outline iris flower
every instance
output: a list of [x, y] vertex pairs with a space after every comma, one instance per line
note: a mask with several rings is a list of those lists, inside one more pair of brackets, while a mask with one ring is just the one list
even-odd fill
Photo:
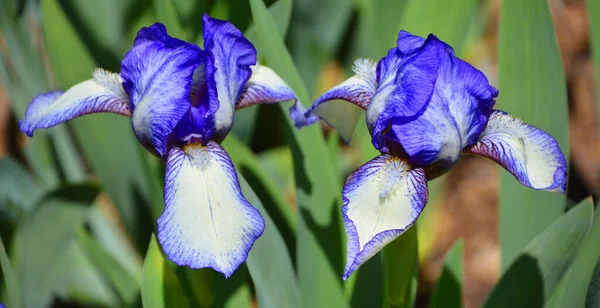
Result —
[[90, 80], [77, 84], [64, 93], [59, 91], [42, 94], [35, 97], [26, 110], [25, 118], [19, 123], [20, 129], [31, 137], [36, 128], [47, 128], [82, 115], [101, 112], [110, 112], [131, 117], [134, 134], [142, 145], [152, 153], [166, 160], [166, 168], [164, 194], [165, 211], [158, 220], [158, 239], [168, 257], [175, 263], [195, 268], [211, 267], [229, 277], [246, 258], [254, 242], [263, 232], [265, 225], [261, 214], [243, 196], [235, 169], [227, 153], [219, 144], [227, 135], [233, 124], [235, 110], [260, 103], [272, 103], [295, 99], [295, 95], [281, 78], [269, 68], [257, 64], [256, 49], [231, 23], [203, 15], [204, 50], [193, 44], [169, 36], [164, 26], [158, 23], [139, 31], [132, 47], [122, 61], [120, 75], [97, 68]]
[[483, 73], [454, 55], [453, 49], [433, 35], [423, 38], [401, 30], [396, 45], [378, 63], [360, 58], [355, 63], [354, 76], [320, 96], [304, 115], [296, 116], [298, 125], [312, 122], [311, 117], [318, 116], [338, 130], [346, 142], [351, 137], [357, 118], [352, 110], [343, 101], [353, 103], [366, 111], [366, 121], [373, 145], [381, 154], [360, 167], [347, 178], [342, 193], [344, 202], [342, 210], [347, 238], [347, 261], [343, 278], [347, 279], [355, 270], [389, 243], [413, 225], [427, 203], [428, 195], [427, 181], [444, 174], [465, 154], [478, 155], [492, 160], [504, 167], [522, 184], [534, 189], [564, 192], [566, 188], [567, 164], [556, 141], [548, 134], [502, 111], [493, 109], [499, 91], [491, 86]]

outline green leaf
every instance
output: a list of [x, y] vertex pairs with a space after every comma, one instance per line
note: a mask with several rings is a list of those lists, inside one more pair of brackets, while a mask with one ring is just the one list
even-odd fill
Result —
[[462, 307], [462, 289], [464, 272], [463, 251], [464, 244], [461, 239], [454, 244], [446, 255], [443, 268], [433, 293], [431, 307]]
[[[54, 294], [65, 298], [78, 293], [80, 298], [94, 299], [94, 304], [115, 305], [115, 300], [106, 284], [96, 279], [98, 273], [94, 269], [89, 267], [89, 263], [78, 255], [75, 230], [83, 224], [90, 210], [90, 206], [100, 191], [95, 186], [85, 185], [77, 185], [64, 187], [50, 194], [37, 206], [35, 211], [20, 223], [16, 231], [13, 241], [13, 257], [15, 269], [22, 287], [25, 306], [41, 307], [49, 305]], [[72, 282], [78, 281], [79, 285]]]
[[82, 229], [78, 229], [77, 232], [78, 241], [88, 257], [106, 276], [120, 296], [124, 304], [128, 306], [133, 304], [140, 290], [140, 285], [141, 277], [139, 277], [139, 273], [134, 272], [130, 272], [95, 240], [87, 232]]
[[[341, 279], [343, 268], [342, 228], [341, 223], [339, 181], [319, 127], [315, 125], [298, 130], [294, 128], [286, 107], [279, 104], [289, 122], [285, 128], [290, 141], [294, 163], [294, 172], [296, 183], [299, 214], [298, 224], [297, 269], [303, 304], [308, 307], [323, 306], [342, 307], [346, 306], [343, 295]], [[264, 50], [259, 50], [265, 57], [269, 66], [285, 80], [295, 92], [301, 101], [306, 104], [310, 102], [308, 94], [278, 31], [277, 26], [261, 0], [251, 0], [250, 3], [256, 28]]]
[[[584, 307], [589, 286], [593, 276], [595, 267], [600, 257], [600, 229], [600, 215], [596, 212], [594, 221], [589, 234], [583, 243], [573, 263], [561, 281], [553, 295], [549, 303], [546, 307]], [[585, 202], [591, 204], [591, 199]]]
[[[169, 34], [174, 37], [185, 39], [184, 33], [175, 10], [172, 0], [153, 0], [154, 10], [157, 17], [158, 21], [164, 24], [168, 30]], [[199, 18], [198, 22], [200, 22], [201, 15], [197, 17]]]
[[[246, 144], [250, 145], [254, 130], [259, 110], [258, 106], [253, 108], [245, 108], [235, 112], [235, 120], [231, 132]], [[278, 0], [269, 7], [269, 11], [276, 24], [281, 36], [285, 38], [291, 17], [291, 0]], [[255, 45], [258, 50], [263, 50], [264, 48], [260, 46], [261, 40], [258, 39], [255, 25], [251, 24], [244, 33], [244, 35], [251, 43]]]
[[[141, 148], [133, 134], [131, 127], [131, 120], [126, 117], [110, 114], [93, 114], [73, 120], [68, 124], [73, 125], [73, 130], [93, 170], [98, 176], [103, 186], [112, 199], [124, 223], [126, 228], [133, 237], [140, 253], [144, 251], [153, 226], [149, 212], [150, 190], [147, 185], [148, 178], [157, 174], [146, 174]], [[45, 22], [43, 26], [48, 52], [61, 89], [67, 89], [76, 84], [90, 78], [95, 67], [95, 63], [81, 40], [61, 9], [56, 0], [43, 0], [43, 14]], [[70, 46], [67, 50], [63, 46]]]
[[418, 267], [419, 263], [418, 256], [418, 243], [417, 239], [418, 229], [418, 224], [415, 224], [399, 237], [389, 244], [383, 249], [383, 253], [385, 268], [385, 302], [391, 307], [413, 307], [416, 297], [418, 277]]
[[[410, 0], [404, 8], [398, 29], [403, 29], [408, 31], [415, 35], [426, 37], [431, 33], [435, 34], [439, 38], [453, 47], [458, 55], [462, 55], [469, 28], [479, 7], [481, 1], [477, 0], [456, 0], [452, 1], [438, 0]], [[393, 41], [390, 41], [390, 45], [396, 41], [397, 33]]]
[[255, 242], [246, 262], [255, 287], [259, 305], [261, 307], [300, 307], [300, 293], [292, 262], [284, 241], [273, 221], [259, 199], [243, 176], [240, 175], [239, 178], [244, 195], [252, 205], [260, 211], [265, 221], [265, 230], [261, 237]]
[[[587, 6], [587, 11], [589, 24], [589, 28], [590, 42], [592, 53], [592, 57], [594, 65], [596, 77], [596, 89], [600, 89], [600, 2], [596, 0], [586, 0]], [[600, 110], [600, 95], [596, 95], [597, 101], [597, 109]], [[600, 112], [597, 112], [598, 121], [600, 121]]]
[[18, 212], [29, 212], [33, 207], [36, 200], [41, 196], [42, 190], [29, 173], [14, 157], [5, 157], [0, 160], [0, 182], [3, 183], [0, 187], [0, 213], [11, 210], [10, 205], [19, 206]]
[[591, 308], [595, 308], [600, 307], [600, 259], [599, 259], [594, 270], [592, 280], [589, 286], [585, 304], [585, 306]]
[[584, 201], [559, 218], [547, 227], [530, 242], [503, 275], [486, 302], [485, 307], [541, 307], [550, 297], [569, 268], [575, 258], [591, 227], [593, 215], [593, 207], [589, 201]]
[[[500, 109], [520, 118], [526, 123], [537, 127], [547, 132], [556, 139], [568, 162], [569, 161], [568, 122], [566, 83], [554, 28], [547, 0], [506, 0], [502, 2], [500, 25], [499, 56]], [[503, 169], [501, 176], [501, 188], [499, 216], [499, 229], [502, 254], [502, 270], [506, 269], [525, 246], [547, 226], [563, 213], [566, 205], [566, 196], [550, 192], [533, 190], [522, 185]]]
[[145, 308], [183, 307], [189, 307], [189, 304], [184, 294], [180, 283], [177, 277], [168, 266], [158, 245], [156, 238], [153, 233], [150, 242], [143, 267], [141, 288], [142, 302]]
[[15, 270], [12, 265], [1, 240], [0, 241], [0, 267], [2, 271], [4, 283], [8, 292], [8, 296], [6, 304], [9, 307], [20, 308], [24, 307], [21, 289]]

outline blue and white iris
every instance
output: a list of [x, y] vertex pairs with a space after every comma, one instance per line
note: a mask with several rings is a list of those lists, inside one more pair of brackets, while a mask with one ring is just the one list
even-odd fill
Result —
[[235, 169], [227, 153], [219, 144], [229, 132], [233, 123], [235, 110], [260, 103], [273, 103], [295, 99], [295, 95], [281, 78], [269, 68], [257, 64], [255, 47], [232, 24], [204, 15], [203, 20], [204, 50], [195, 45], [169, 36], [164, 26], [158, 23], [139, 31], [132, 48], [122, 60], [120, 75], [100, 69], [95, 70], [92, 79], [79, 83], [63, 93], [59, 91], [38, 95], [30, 104], [23, 119], [19, 124], [21, 130], [31, 136], [36, 128], [47, 128], [82, 115], [100, 112], [110, 112], [132, 117], [134, 135], [149, 151], [166, 160], [166, 169], [164, 195], [166, 208], [158, 223], [158, 238], [168, 257], [177, 264], [196, 268], [211, 267], [229, 277], [246, 258], [254, 242], [263, 232], [265, 226], [262, 216], [243, 196]]
[[357, 118], [351, 108], [340, 106], [340, 100], [353, 103], [366, 111], [366, 120], [374, 147], [382, 153], [356, 170], [348, 178], [342, 192], [344, 203], [342, 209], [348, 241], [346, 266], [343, 278], [347, 279], [356, 269], [411, 226], [421, 213], [428, 199], [427, 181], [446, 173], [463, 154], [479, 155], [493, 160], [508, 170], [524, 185], [535, 189], [565, 192], [566, 186], [567, 164], [557, 142], [548, 134], [501, 111], [493, 109], [498, 92], [481, 72], [455, 56], [452, 48], [431, 34], [425, 39], [401, 30], [395, 47], [378, 63], [363, 59], [357, 60], [354, 67], [355, 75], [322, 95], [304, 115], [294, 115], [299, 126], [312, 122], [312, 118], [317, 116], [336, 128], [346, 141], [351, 137]]

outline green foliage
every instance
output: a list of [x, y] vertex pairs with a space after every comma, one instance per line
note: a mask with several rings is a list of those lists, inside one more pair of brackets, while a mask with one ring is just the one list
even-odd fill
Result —
[[[501, 91], [499, 98], [498, 108], [514, 116], [521, 118], [524, 122], [544, 130], [554, 137], [568, 160], [569, 151], [568, 142], [568, 118], [566, 84], [563, 68], [553, 24], [548, 6], [548, 1], [544, 0], [523, 1], [519, 0], [502, 0], [502, 12], [500, 22], [499, 55], [499, 83]], [[502, 268], [506, 269], [511, 264], [523, 247], [552, 222], [565, 210], [566, 198], [550, 192], [532, 190], [521, 185], [508, 173], [503, 170], [501, 175], [500, 218], [500, 240], [502, 252]]]
[[451, 248], [447, 254], [445, 260], [441, 273], [433, 293], [431, 307], [462, 307], [462, 290], [464, 271], [464, 260], [463, 262], [464, 246], [463, 241], [459, 239]]
[[10, 261], [3, 244], [0, 239], [0, 267], [2, 271], [4, 280], [7, 290], [8, 295], [6, 304], [10, 307], [20, 308], [24, 307], [23, 302], [22, 294], [17, 275]]
[[508, 304], [512, 307], [540, 307], [548, 301], [576, 258], [578, 251], [583, 244], [591, 227], [593, 218], [593, 207], [588, 200], [581, 203], [557, 219], [534, 238], [523, 250], [507, 270], [493, 290], [486, 303], [485, 307], [504, 307]]

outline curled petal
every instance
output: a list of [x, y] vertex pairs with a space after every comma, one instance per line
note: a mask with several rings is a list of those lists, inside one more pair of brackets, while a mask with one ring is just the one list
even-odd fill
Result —
[[164, 194], [166, 209], [158, 221], [158, 238], [169, 259], [178, 264], [196, 268], [210, 267], [224, 274], [228, 277], [245, 261], [254, 242], [264, 232], [264, 221], [258, 210], [251, 206], [242, 194], [235, 169], [229, 157], [223, 148], [212, 140], [205, 147], [198, 144], [187, 145], [183, 149], [175, 147], [170, 150], [167, 160]]
[[412, 169], [407, 163], [388, 155], [381, 155], [363, 165], [347, 178], [343, 191], [344, 206], [342, 210], [347, 237], [347, 257], [345, 270], [343, 279], [347, 279], [355, 270], [410, 227], [421, 213], [427, 201], [428, 193], [424, 170], [419, 168]]
[[[377, 89], [376, 75], [376, 64], [372, 60], [366, 59], [357, 59], [352, 70], [356, 74], [339, 85], [326, 92], [315, 101], [306, 114], [301, 116], [306, 117], [316, 115], [338, 131], [343, 139], [349, 143], [359, 116], [362, 110], [366, 110], [371, 100]], [[304, 122], [309, 122], [300, 117], [294, 119], [299, 127]], [[348, 105], [347, 102], [354, 104], [360, 108]]]
[[187, 113], [191, 104], [190, 95], [193, 72], [202, 62], [202, 51], [197, 46], [169, 37], [163, 25], [157, 24], [140, 30], [134, 46], [127, 54], [122, 62], [122, 76], [125, 81], [123, 85], [131, 97], [133, 108], [133, 127], [136, 137], [146, 148], [162, 157], [167, 153], [167, 139], [183, 115]]
[[209, 100], [209, 111], [206, 123], [214, 126], [214, 137], [208, 136], [217, 141], [222, 140], [229, 131], [233, 123], [233, 115], [236, 103], [242, 93], [244, 86], [251, 76], [251, 66], [256, 64], [256, 51], [254, 47], [235, 26], [228, 22], [212, 18], [207, 15], [203, 15], [203, 30], [205, 50], [207, 54], [206, 69], [206, 76]]
[[286, 83], [271, 69], [265, 66], [259, 65], [251, 65], [252, 74], [250, 78], [246, 83], [241, 96], [235, 106], [236, 110], [258, 104], [265, 104], [276, 103], [296, 99], [296, 95]]
[[128, 116], [132, 116], [129, 105], [129, 98], [123, 89], [121, 84], [122, 80], [118, 74], [110, 73], [101, 69], [97, 69], [93, 74], [93, 78], [75, 85], [63, 94], [61, 90], [38, 95], [32, 101], [26, 110], [24, 119], [19, 122], [20, 130], [26, 133], [27, 135], [32, 136], [35, 129], [40, 128], [48, 128], [82, 115], [103, 112], [109, 112]]
[[565, 192], [567, 183], [567, 163], [555, 139], [544, 131], [529, 125], [524, 124], [521, 120], [513, 117], [502, 111], [494, 110], [489, 120], [488, 126], [479, 138], [478, 142], [464, 150], [464, 153], [480, 155], [490, 159], [501, 165], [513, 175], [524, 185], [535, 189], [552, 191]]

